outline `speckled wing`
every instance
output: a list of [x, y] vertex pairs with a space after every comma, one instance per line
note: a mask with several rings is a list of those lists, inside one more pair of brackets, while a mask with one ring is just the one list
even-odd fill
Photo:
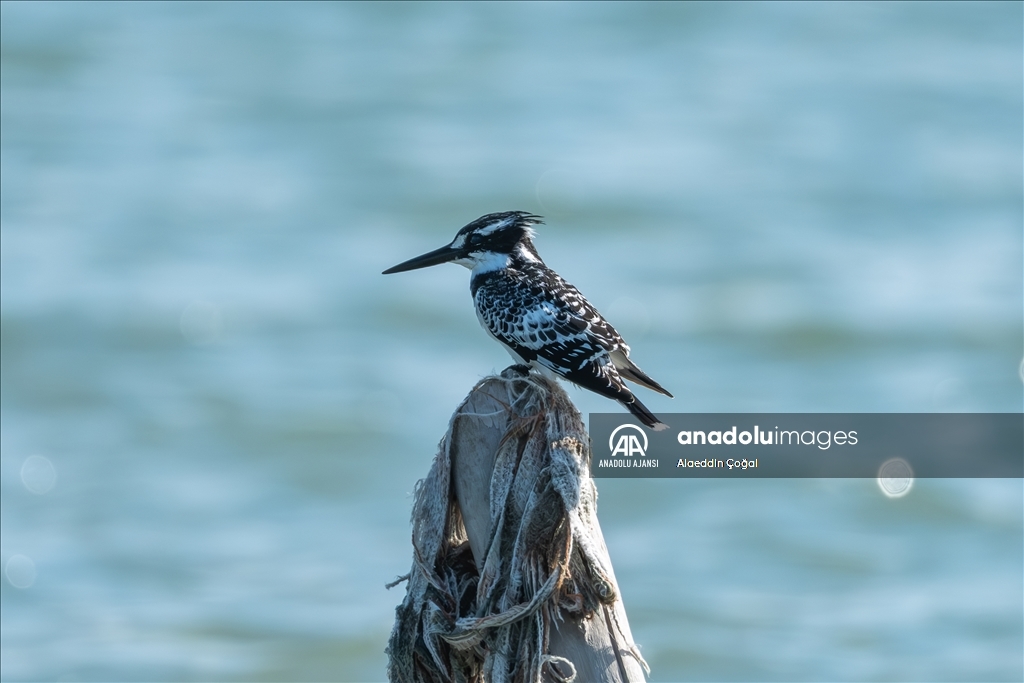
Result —
[[618, 334], [574, 287], [549, 270], [545, 273], [546, 287], [533, 286], [537, 273], [529, 275], [507, 271], [500, 276], [482, 281], [474, 294], [477, 312], [483, 326], [496, 338], [527, 362], [535, 362], [576, 384], [617, 400], [631, 400], [632, 394], [625, 385], [612, 359], [612, 354], [626, 356], [630, 350]]

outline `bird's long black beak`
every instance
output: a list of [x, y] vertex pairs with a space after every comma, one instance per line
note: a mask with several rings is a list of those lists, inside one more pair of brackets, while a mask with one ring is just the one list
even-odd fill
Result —
[[453, 248], [449, 245], [443, 247], [406, 261], [384, 271], [382, 274], [389, 274], [403, 272], [449, 262], [460, 257], [460, 250]]

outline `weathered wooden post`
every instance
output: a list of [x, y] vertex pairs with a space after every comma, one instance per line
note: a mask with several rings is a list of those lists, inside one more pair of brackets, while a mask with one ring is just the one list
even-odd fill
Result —
[[477, 384], [453, 415], [428, 476], [417, 485], [413, 513], [414, 560], [404, 601], [396, 610], [396, 621], [388, 646], [388, 675], [392, 682], [541, 682], [644, 681], [646, 666], [633, 640], [596, 514], [596, 490], [589, 474], [589, 439], [580, 415], [562, 389], [556, 383], [512, 367]]

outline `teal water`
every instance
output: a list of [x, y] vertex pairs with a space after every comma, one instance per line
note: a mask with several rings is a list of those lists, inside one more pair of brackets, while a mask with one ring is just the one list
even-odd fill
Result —
[[[1023, 410], [1024, 14], [1021, 4], [60, 4], [0, 3], [0, 324], [0, 562], [0, 676], [5, 680], [382, 680], [385, 643], [402, 590], [383, 585], [410, 568], [409, 492], [426, 471], [450, 413], [477, 379], [508, 364], [507, 355], [476, 326], [465, 269], [449, 266], [385, 277], [380, 270], [447, 242], [459, 227], [483, 213], [516, 208], [544, 214], [537, 244], [546, 261], [581, 289], [623, 333], [640, 365], [677, 397], [644, 396], [654, 411], [934, 412]], [[636, 638], [658, 681], [1020, 681], [1024, 675], [1024, 494], [1020, 480], [920, 480], [905, 498], [888, 500], [871, 480], [601, 481], [599, 513]], [[583, 412], [614, 410], [614, 404], [574, 389], [570, 393]]]

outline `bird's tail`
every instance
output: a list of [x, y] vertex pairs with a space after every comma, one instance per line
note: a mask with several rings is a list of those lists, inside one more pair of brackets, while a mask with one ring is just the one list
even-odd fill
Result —
[[655, 431], [661, 431], [668, 428], [667, 424], [660, 422], [656, 416], [634, 396], [629, 401], [623, 400], [619, 402], [648, 427], [652, 428]]
[[621, 350], [611, 352], [611, 359], [616, 369], [621, 377], [628, 380], [672, 398], [672, 394], [645, 373]]

